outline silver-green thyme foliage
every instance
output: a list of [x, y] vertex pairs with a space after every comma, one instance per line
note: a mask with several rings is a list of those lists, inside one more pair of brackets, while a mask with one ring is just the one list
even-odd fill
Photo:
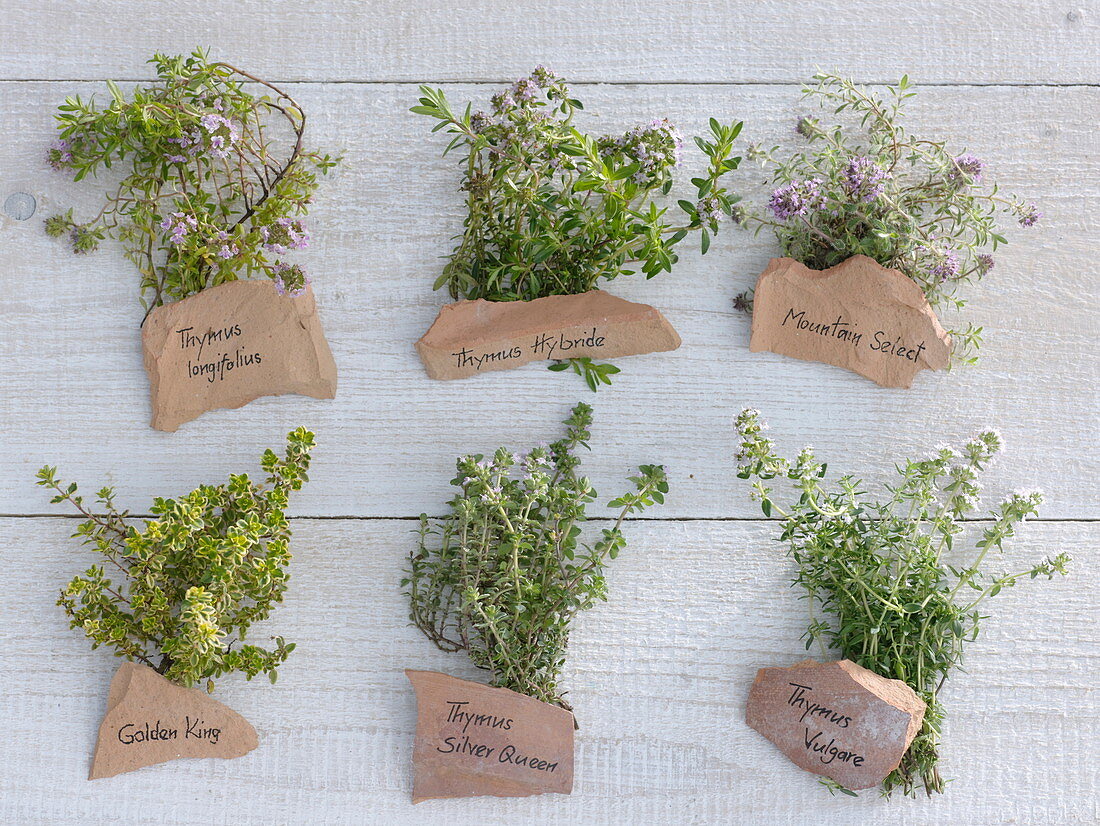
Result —
[[581, 539], [586, 506], [598, 497], [588, 479], [577, 474], [576, 449], [588, 446], [592, 409], [582, 402], [573, 409], [563, 438], [520, 455], [501, 447], [490, 457], [472, 455], [459, 458], [453, 484], [459, 488], [446, 517], [436, 520], [422, 514], [418, 542], [411, 552], [406, 576], [401, 583], [411, 603], [411, 621], [443, 651], [466, 651], [476, 666], [492, 672], [492, 683], [569, 709], [558, 681], [565, 659], [570, 627], [576, 614], [608, 596], [603, 567], [627, 545], [622, 525], [627, 516], [663, 501], [669, 487], [662, 466], [642, 465], [631, 479], [634, 489], [608, 503], [619, 515], [590, 546]]
[[267, 449], [260, 462], [267, 477], [265, 486], [254, 483], [247, 474], [231, 475], [225, 485], [203, 485], [177, 499], [155, 498], [151, 508], [152, 517], [139, 529], [115, 507], [113, 489], [106, 487], [97, 492], [98, 509], [88, 507], [74, 485], [58, 481], [55, 467], [41, 468], [37, 483], [56, 492], [51, 502], [69, 501], [86, 519], [73, 535], [94, 548], [104, 560], [72, 579], [59, 598], [73, 628], [81, 628], [95, 647], [107, 646], [118, 656], [150, 666], [172, 681], [187, 687], [207, 679], [207, 689], [213, 691], [213, 679], [238, 670], [250, 678], [264, 672], [274, 684], [278, 667], [296, 646], [277, 636], [270, 650], [244, 641], [253, 623], [267, 619], [287, 588], [291, 530], [284, 512], [291, 491], [298, 491], [307, 480], [314, 435], [300, 427], [288, 434], [284, 458]]
[[[304, 218], [317, 186], [316, 171], [327, 172], [338, 160], [303, 148], [306, 113], [284, 90], [226, 63], [210, 61], [201, 49], [188, 56], [153, 56], [158, 81], [135, 88], [128, 98], [115, 82], [107, 82], [110, 98], [102, 107], [92, 98], [68, 97], [57, 113], [59, 137], [46, 154], [51, 167], [71, 173], [75, 181], [121, 165], [125, 172], [96, 215], [78, 220], [72, 210], [46, 219], [46, 230], [53, 237], [67, 236], [75, 253], [91, 253], [107, 237], [117, 238], [141, 274], [142, 301], [148, 309], [198, 293], [205, 288], [244, 277], [269, 277], [281, 294], [302, 295], [310, 280], [300, 265], [282, 257], [309, 244]], [[252, 94], [248, 86], [259, 86], [263, 94]]]
[[[1029, 228], [1042, 217], [1034, 205], [1003, 194], [989, 179], [986, 162], [972, 153], [950, 150], [944, 142], [912, 136], [902, 123], [904, 102], [915, 94], [907, 75], [880, 95], [837, 75], [818, 73], [803, 93], [843, 122], [829, 125], [809, 115], [798, 120], [795, 131], [809, 146], [781, 160], [777, 148], [751, 147], [746, 155], [768, 167], [774, 189], [763, 213], [740, 212], [737, 217], [748, 225], [773, 229], [785, 254], [814, 269], [825, 269], [859, 253], [906, 274], [919, 285], [932, 305], [965, 306], [959, 288], [984, 276], [995, 266], [991, 252], [1006, 241], [999, 226], [1001, 215]], [[974, 363], [982, 329], [972, 326], [955, 333], [957, 362]]]
[[[906, 681], [928, 705], [923, 725], [899, 766], [882, 784], [886, 794], [899, 789], [910, 795], [920, 786], [930, 794], [945, 789], [937, 765], [943, 709], [938, 696], [949, 673], [962, 660], [964, 644], [977, 638], [986, 600], [1023, 579], [1064, 574], [1070, 557], [1061, 553], [1018, 573], [990, 573], [986, 568], [1023, 520], [1036, 513], [1043, 497], [1036, 491], [1016, 492], [997, 505], [984, 521], [967, 523], [978, 506], [981, 475], [1003, 444], [994, 431], [981, 432], [960, 449], [938, 446], [928, 458], [907, 461], [897, 466], [898, 478], [883, 501], [871, 497], [856, 478], [847, 475], [830, 484], [826, 480], [826, 467], [807, 446], [792, 461], [778, 455], [756, 411], [746, 410], [738, 417], [740, 478], [753, 480], [753, 496], [760, 501], [764, 515], [781, 517], [782, 537], [797, 568], [793, 583], [810, 603], [810, 622], [805, 635], [807, 649], [816, 641], [880, 675]], [[782, 508], [770, 483], [782, 479], [793, 489], [791, 505]]]

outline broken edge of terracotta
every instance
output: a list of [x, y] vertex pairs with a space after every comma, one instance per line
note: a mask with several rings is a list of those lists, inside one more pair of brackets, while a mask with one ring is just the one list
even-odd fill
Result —
[[[234, 281], [215, 286], [182, 300], [154, 308], [142, 326], [143, 361], [149, 380], [152, 413], [151, 427], [169, 432], [211, 410], [239, 408], [261, 397], [294, 394], [321, 399], [334, 399], [337, 387], [337, 369], [320, 321], [311, 287], [300, 297], [280, 296], [271, 281], [258, 279]], [[198, 367], [221, 364], [221, 356], [234, 365], [227, 370], [222, 366], [216, 381], [207, 381], [205, 375], [191, 376], [194, 347], [184, 348], [179, 338], [182, 329], [213, 333], [238, 326], [241, 333], [209, 345], [215, 362], [203, 361]], [[254, 355], [262, 357], [258, 363], [240, 364]]]
[[[493, 687], [437, 672], [406, 669], [405, 674], [413, 686], [417, 701], [417, 724], [413, 755], [414, 776], [412, 798], [414, 804], [428, 800], [477, 796], [522, 797], [547, 793], [570, 794], [573, 786], [575, 721], [572, 712], [505, 688]], [[533, 768], [523, 772], [512, 766], [503, 764], [491, 754], [483, 758], [463, 755], [462, 762], [442, 759], [438, 743], [445, 742], [444, 736], [455, 732], [458, 724], [440, 720], [439, 711], [449, 704], [466, 702], [475, 713], [485, 713], [488, 708], [494, 716], [519, 723], [505, 734], [496, 728], [457, 733], [473, 734], [482, 745], [500, 750], [510, 746], [522, 754], [551, 759], [563, 770], [554, 776], [536, 773]]]
[[650, 305], [630, 302], [600, 289], [581, 294], [548, 296], [530, 301], [497, 302], [482, 299], [457, 301], [443, 306], [431, 326], [415, 346], [430, 378], [441, 380], [465, 378], [485, 372], [515, 368], [532, 361], [577, 358], [609, 358], [675, 350], [681, 345], [681, 338], [660, 312]]
[[[752, 352], [768, 351], [803, 360], [821, 362], [848, 369], [887, 388], [909, 388], [916, 374], [923, 370], [942, 370], [948, 368], [953, 343], [918, 285], [901, 271], [886, 268], [866, 255], [856, 255], [826, 270], [814, 270], [790, 258], [773, 258], [758, 279], [755, 291], [750, 346]], [[811, 313], [815, 324], [833, 328], [832, 320], [849, 322], [850, 333], [858, 332], [852, 322], [858, 320], [860, 343], [852, 346], [852, 336], [843, 339], [786, 327], [787, 317], [797, 309], [801, 313]], [[914, 355], [912, 360], [872, 348], [876, 332], [885, 333], [884, 341], [893, 341], [896, 335], [908, 336], [906, 350]], [[878, 329], [879, 324], [892, 328], [888, 331]], [[796, 307], [795, 298], [803, 300]]]

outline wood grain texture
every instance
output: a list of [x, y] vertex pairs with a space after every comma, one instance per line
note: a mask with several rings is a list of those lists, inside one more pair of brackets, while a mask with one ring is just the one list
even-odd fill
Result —
[[[1091, 265], [1100, 200], [1100, 163], [1093, 138], [1100, 88], [928, 88], [914, 101], [911, 122], [929, 134], [941, 134], [987, 158], [1004, 186], [1040, 203], [1046, 215], [1038, 228], [1013, 233], [989, 279], [973, 291], [965, 317], [985, 326], [987, 345], [979, 368], [919, 376], [912, 391], [887, 391], [841, 369], [748, 351], [749, 320], [732, 312], [732, 297], [751, 285], [776, 248], [773, 239], [727, 227], [705, 257], [688, 247], [672, 274], [647, 281], [624, 277], [610, 286], [617, 295], [657, 306], [685, 341], [677, 352], [622, 359], [615, 387], [593, 396], [573, 374], [551, 374], [540, 364], [455, 382], [429, 381], [412, 347], [446, 299], [430, 287], [463, 217], [453, 161], [440, 159], [441, 142], [426, 136], [427, 121], [405, 111], [417, 93], [410, 85], [301, 85], [292, 90], [311, 114], [312, 138], [347, 154], [345, 166], [320, 192], [311, 222], [315, 244], [301, 259], [314, 276], [319, 311], [340, 372], [337, 400], [262, 399], [236, 411], [214, 411], [170, 434], [152, 432], [138, 330], [137, 275], [114, 244], [80, 258], [42, 232], [41, 218], [72, 205], [90, 210], [97, 187], [77, 185], [44, 167], [42, 153], [49, 140], [51, 107], [72, 91], [92, 92], [93, 84], [0, 83], [10, 114], [1, 126], [0, 169], [17, 171], [6, 189], [35, 195], [39, 211], [31, 220], [0, 224], [0, 263], [7, 274], [0, 353], [6, 389], [0, 428], [15, 437], [0, 441], [0, 513], [46, 513], [48, 499], [33, 484], [34, 470], [48, 462], [93, 490], [104, 480], [118, 486], [121, 504], [142, 513], [153, 495], [169, 495], [255, 465], [261, 451], [299, 423], [314, 428], [319, 440], [312, 484], [292, 505], [296, 514], [393, 517], [438, 511], [448, 493], [454, 457], [507, 443], [519, 449], [554, 436], [571, 403], [581, 398], [596, 404], [594, 449], [584, 462], [598, 489], [610, 498], [631, 467], [657, 461], [669, 467], [674, 493], [658, 517], [757, 517], [735, 476], [733, 418], [743, 406], [758, 407], [771, 422], [776, 439], [792, 451], [809, 441], [832, 466], [883, 482], [897, 460], [992, 425], [1004, 431], [1008, 450], [989, 479], [991, 494], [1043, 484], [1046, 518], [1096, 517], [1100, 460], [1094, 450], [1098, 365], [1092, 346], [1098, 302]], [[654, 115], [670, 115], [690, 134], [703, 129], [709, 115], [747, 119], [746, 140], [786, 141], [801, 105], [788, 87], [581, 87], [592, 128], [618, 130]], [[760, 171], [747, 163], [730, 182], [759, 196]], [[493, 87], [451, 86], [452, 99], [487, 98]], [[702, 166], [699, 152], [690, 152], [683, 181]], [[1042, 467], [1058, 467], [1060, 473], [1036, 477]]]
[[189, 52], [196, 45], [214, 44], [232, 61], [270, 78], [318, 81], [501, 80], [528, 70], [542, 60], [580, 80], [626, 82], [799, 82], [817, 67], [838, 67], [865, 81], [893, 81], [905, 71], [926, 82], [997, 83], [1095, 83], [1100, 6], [1093, 0], [1056, 3], [1025, 0], [961, 3], [946, 0], [907, 0], [885, 3], [874, 0], [817, 0], [809, 5], [782, 0], [629, 0], [545, 2], [480, 0], [392, 3], [337, 0], [303, 3], [280, 0], [173, 0], [141, 5], [141, 26], [128, 25], [137, 11], [134, 0], [39, 0], [29, 3], [6, 2], [0, 20], [0, 79], [139, 78], [145, 76], [144, 58], [155, 51]]
[[4, 625], [0, 698], [8, 729], [0, 742], [0, 820], [5, 823], [341, 824], [639, 824], [643, 823], [830, 824], [1000, 824], [1094, 823], [1100, 814], [1100, 781], [1095, 770], [1100, 722], [1094, 687], [1100, 656], [1096, 619], [1100, 605], [1100, 580], [1091, 526], [1082, 523], [1026, 524], [1002, 564], [1013, 569], [1056, 550], [1069, 549], [1077, 556], [1069, 578], [1024, 583], [989, 602], [991, 618], [944, 692], [947, 715], [942, 769], [953, 781], [938, 799], [835, 798], [743, 723], [744, 705], [756, 668], [803, 659], [804, 605], [787, 586], [791, 570], [774, 538], [775, 525], [755, 523], [636, 523], [629, 525], [629, 546], [608, 570], [611, 599], [577, 619], [566, 682], [579, 719], [575, 793], [524, 800], [479, 799], [409, 804], [415, 701], [402, 668], [425, 668], [481, 680], [463, 656], [441, 654], [406, 622], [406, 606], [396, 582], [411, 541], [411, 522], [398, 520], [296, 520], [291, 588], [286, 603], [256, 636], [278, 633], [299, 644], [274, 685], [228, 677], [214, 695], [251, 721], [261, 736], [259, 749], [236, 761], [180, 761], [103, 781], [84, 780], [116, 660], [103, 651], [92, 652], [54, 604], [54, 588], [93, 559], [70, 538], [70, 519], [0, 519], [0, 560], [7, 577], [0, 601]]
[[[1099, 210], [1100, 3], [819, 0], [799, 4], [777, 0], [402, 3], [266, 0], [35, 0], [0, 0], [0, 556], [6, 580], [0, 596], [0, 710], [9, 729], [0, 740], [0, 824], [589, 824], [1071, 824], [1100, 822], [1098, 497], [1095, 243]], [[660, 307], [685, 340], [680, 351], [622, 360], [616, 387], [593, 397], [573, 375], [552, 375], [539, 365], [447, 384], [427, 380], [412, 348], [445, 299], [429, 289], [463, 217], [454, 166], [409, 107], [421, 82], [446, 83], [451, 100], [486, 100], [496, 87], [542, 61], [577, 82], [587, 127], [612, 132], [664, 114], [693, 134], [711, 117], [746, 120], [744, 140], [788, 144], [801, 104], [797, 86], [819, 65], [874, 83], [907, 73], [925, 86], [911, 108], [910, 126], [986, 157], [997, 180], [1045, 211], [1039, 228], [1013, 234], [989, 280], [973, 291], [966, 318], [985, 326], [987, 345], [979, 369], [919, 377], [912, 392], [886, 391], [842, 370], [748, 351], [749, 325], [730, 306], [776, 252], [774, 241], [727, 229], [704, 258], [687, 249], [672, 276], [612, 284], [614, 293]], [[114, 245], [80, 259], [43, 235], [41, 219], [62, 209], [96, 207], [96, 184], [75, 185], [43, 164], [54, 108], [68, 93], [105, 93], [102, 78], [147, 79], [149, 53], [189, 51], [196, 43], [257, 74], [286, 82], [310, 114], [309, 139], [347, 158], [321, 190], [310, 222], [315, 247], [304, 255], [341, 377], [337, 400], [269, 399], [204, 416], [173, 435], [151, 431], [138, 328], [137, 276]], [[1009, 443], [987, 484], [988, 496], [1042, 484], [1045, 521], [1026, 524], [1003, 563], [1006, 570], [1065, 549], [1076, 557], [1069, 578], [1021, 584], [990, 603], [991, 619], [946, 690], [945, 774], [955, 780], [938, 800], [835, 799], [743, 724], [744, 701], [757, 667], [801, 659], [804, 606], [787, 586], [791, 569], [734, 472], [732, 418], [743, 406], [759, 407], [789, 450], [811, 441], [832, 465], [882, 483], [895, 460], [995, 424]], [[402, 668], [427, 668], [478, 679], [462, 656], [441, 654], [408, 625], [399, 580], [416, 513], [442, 511], [456, 454], [551, 439], [573, 400], [596, 404], [594, 448], [584, 465], [606, 500], [638, 462], [664, 462], [674, 487], [668, 504], [630, 527], [631, 545], [608, 571], [612, 600], [579, 618], [566, 680], [581, 721], [573, 796], [409, 803], [415, 704]], [[114, 483], [121, 505], [142, 512], [152, 499], [256, 467], [260, 453], [300, 423], [319, 434], [311, 483], [297, 499], [292, 590], [269, 628], [300, 643], [275, 686], [227, 678], [216, 695], [257, 726], [261, 748], [241, 760], [178, 762], [95, 783], [84, 780], [116, 661], [67, 628], [55, 591], [92, 561], [32, 477], [47, 462], [88, 490]], [[747, 163], [730, 183], [759, 198], [762, 174]], [[698, 153], [688, 152], [684, 182], [702, 166]]]

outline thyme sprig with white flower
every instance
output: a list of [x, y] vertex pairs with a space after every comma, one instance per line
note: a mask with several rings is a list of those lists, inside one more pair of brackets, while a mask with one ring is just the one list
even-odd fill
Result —
[[116, 509], [113, 489], [104, 486], [97, 494], [97, 508], [86, 505], [75, 484], [66, 485], [56, 477], [56, 467], [41, 468], [37, 484], [55, 491], [52, 503], [68, 502], [86, 518], [73, 535], [92, 547], [104, 560], [72, 579], [58, 598], [73, 628], [80, 628], [96, 647], [107, 646], [119, 657], [145, 664], [180, 685], [190, 686], [205, 679], [208, 692], [213, 690], [213, 679], [238, 670], [249, 679], [263, 672], [274, 684], [278, 667], [296, 647], [278, 636], [269, 650], [245, 641], [252, 624], [267, 619], [288, 588], [291, 529], [284, 512], [291, 492], [299, 490], [307, 480], [314, 435], [302, 427], [288, 434], [284, 458], [267, 449], [260, 462], [268, 477], [264, 486], [252, 482], [247, 474], [231, 475], [227, 484], [201, 486], [176, 499], [156, 498], [151, 509], [153, 517], [139, 530], [126, 512]]
[[[980, 498], [980, 476], [1003, 445], [996, 431], [981, 432], [959, 449], [939, 446], [930, 457], [897, 465], [899, 480], [887, 489], [888, 499], [873, 499], [854, 476], [843, 476], [830, 485], [825, 479], [827, 468], [807, 446], [792, 461], [778, 455], [756, 411], [744, 410], [736, 421], [740, 435], [739, 478], [753, 480], [753, 494], [767, 517], [777, 514], [782, 520], [781, 538], [797, 568], [793, 583], [810, 603], [810, 622], [804, 637], [808, 649], [816, 642], [881, 675], [906, 681], [928, 705], [923, 724], [898, 768], [883, 783], [884, 794], [899, 789], [910, 795], [921, 785], [929, 795], [945, 789], [937, 764], [943, 709], [938, 696], [948, 676], [962, 658], [965, 643], [978, 637], [985, 601], [1022, 579], [1065, 574], [1070, 558], [1062, 552], [1022, 571], [992, 574], [987, 571], [993, 553], [1001, 551], [1023, 520], [1036, 514], [1043, 497], [1036, 491], [1015, 492], [994, 508], [984, 522], [970, 522]], [[794, 492], [793, 502], [786, 510], [777, 503], [771, 480], [786, 478]], [[974, 532], [969, 552], [964, 556], [963, 539]]]
[[[127, 172], [96, 215], [81, 221], [70, 211], [46, 219], [46, 230], [52, 237], [68, 236], [75, 253], [90, 253], [108, 236], [122, 241], [127, 258], [140, 270], [142, 299], [147, 310], [225, 282], [255, 276], [272, 278], [280, 294], [301, 295], [310, 282], [301, 265], [277, 258], [309, 245], [304, 220], [317, 185], [316, 171], [326, 173], [338, 160], [304, 148], [305, 112], [284, 90], [226, 63], [209, 61], [205, 52], [198, 49], [189, 56], [153, 56], [158, 81], [135, 89], [128, 99], [116, 83], [107, 81], [111, 99], [102, 109], [93, 98], [68, 97], [57, 114], [60, 137], [46, 153], [51, 167], [73, 173], [75, 182], [124, 162]], [[264, 89], [259, 97], [247, 90], [254, 84]]]
[[491, 456], [473, 455], [459, 458], [453, 484], [461, 490], [450, 502], [450, 515], [438, 520], [422, 515], [417, 544], [410, 553], [408, 572], [401, 584], [410, 600], [412, 623], [443, 651], [466, 651], [475, 665], [492, 672], [492, 683], [569, 709], [559, 683], [573, 617], [608, 596], [603, 567], [627, 545], [622, 526], [627, 517], [663, 500], [669, 488], [662, 466], [643, 465], [630, 480], [635, 488], [608, 503], [619, 514], [591, 545], [580, 542], [588, 504], [598, 497], [589, 480], [577, 474], [576, 448], [588, 446], [592, 409], [582, 402], [573, 408], [564, 438], [521, 455], [502, 447]]
[[[807, 149], [780, 160], [777, 148], [751, 147], [746, 155], [768, 167], [774, 189], [763, 212], [738, 209], [736, 217], [744, 225], [774, 230], [784, 254], [814, 269], [829, 268], [856, 254], [867, 255], [886, 267], [902, 271], [921, 287], [931, 305], [966, 306], [958, 289], [983, 277], [995, 267], [992, 252], [1007, 241], [998, 224], [1005, 215], [1024, 227], [1033, 226], [1042, 216], [1034, 205], [1006, 195], [987, 179], [987, 163], [969, 152], [951, 151], [944, 142], [915, 137], [902, 124], [904, 102], [915, 94], [907, 75], [882, 96], [835, 74], [818, 73], [803, 94], [848, 121], [827, 126], [811, 115], [800, 118], [794, 130], [811, 145]], [[965, 329], [951, 331], [955, 339], [954, 358], [959, 363], [975, 363], [982, 330], [969, 324]], [[741, 295], [737, 306], [751, 308], [747, 295]]]
[[[583, 107], [560, 76], [541, 66], [491, 98], [490, 112], [474, 111], [470, 103], [460, 115], [453, 110], [443, 90], [421, 86], [419, 103], [410, 110], [436, 120], [432, 130], [451, 137], [444, 153], [459, 152], [467, 210], [464, 231], [435, 284], [435, 290], [446, 286], [452, 298], [508, 301], [584, 293], [618, 277], [640, 271], [648, 278], [671, 270], [678, 257], [676, 247], [690, 235], [698, 234], [703, 254], [739, 199], [723, 186], [722, 177], [739, 166], [741, 158], [732, 154], [742, 123], [724, 125], [711, 118], [709, 136], [694, 141], [710, 162], [702, 176], [693, 179], [695, 200], [679, 200], [680, 216], [674, 219], [658, 201], [672, 191], [674, 170], [680, 165], [683, 139], [679, 131], [668, 119], [655, 119], [619, 135], [595, 136], [578, 130], [573, 118]], [[592, 364], [572, 363], [594, 388], [609, 382], [610, 372], [592, 374]]]

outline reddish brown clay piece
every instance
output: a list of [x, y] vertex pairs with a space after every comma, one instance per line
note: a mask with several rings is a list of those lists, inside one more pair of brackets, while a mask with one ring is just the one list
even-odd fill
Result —
[[218, 285], [181, 301], [157, 307], [145, 321], [142, 335], [145, 367], [149, 378], [152, 408], [152, 428], [170, 431], [208, 411], [221, 408], [238, 408], [260, 397], [292, 393], [324, 399], [336, 396], [336, 366], [323, 332], [311, 290], [297, 297], [279, 295], [271, 281], [245, 280]]
[[125, 662], [117, 671], [111, 683], [106, 713], [100, 727], [89, 779], [106, 778], [148, 766], [182, 758], [235, 758], [251, 752], [258, 744], [256, 731], [242, 716], [198, 689], [177, 686], [147, 666]]
[[903, 681], [885, 678], [848, 660], [826, 663], [807, 660], [788, 668], [760, 668], [750, 692], [745, 721], [777, 746], [793, 762], [802, 769], [830, 778], [851, 791], [878, 786], [898, 765], [921, 726], [927, 705]]
[[413, 758], [414, 774], [413, 803], [435, 798], [451, 798], [483, 795], [518, 797], [552, 792], [570, 794], [573, 781], [574, 717], [567, 710], [503, 688], [495, 688], [430, 671], [405, 670], [416, 692], [418, 713]]
[[680, 337], [659, 311], [648, 305], [630, 302], [599, 290], [581, 294], [543, 297], [532, 301], [499, 302], [482, 300], [456, 302], [442, 307], [435, 321], [415, 345], [429, 377], [443, 380], [464, 378], [490, 371], [508, 369], [536, 360], [582, 358], [609, 358], [672, 350], [680, 347]]
[[901, 272], [883, 267], [867, 256], [857, 255], [825, 271], [812, 270], [789, 258], [773, 258], [759, 278], [754, 295], [750, 351], [769, 351], [803, 360], [824, 362], [854, 371], [884, 387], [909, 388], [920, 370], [942, 370], [949, 366], [952, 343], [918, 285]]

